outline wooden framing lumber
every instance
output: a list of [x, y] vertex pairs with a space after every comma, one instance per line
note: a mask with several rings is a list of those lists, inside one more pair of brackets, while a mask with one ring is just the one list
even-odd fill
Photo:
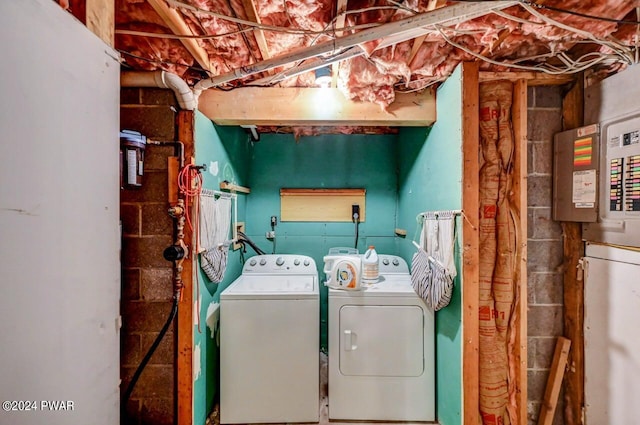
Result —
[[462, 70], [463, 85], [462, 90], [462, 101], [463, 125], [462, 129], [463, 147], [463, 192], [462, 203], [465, 216], [462, 229], [463, 239], [463, 262], [462, 266], [463, 284], [462, 292], [463, 354], [462, 374], [463, 384], [463, 416], [465, 425], [479, 425], [479, 419], [479, 192], [478, 188], [479, 168], [478, 156], [479, 150], [479, 89], [478, 76], [479, 64], [475, 62], [464, 62]]
[[[584, 254], [584, 246], [582, 240], [582, 231], [580, 223], [562, 222], [564, 262], [563, 298], [564, 308], [564, 332], [566, 337], [572, 341], [572, 347], [568, 359], [568, 368], [565, 380], [565, 423], [573, 425], [581, 425], [585, 422], [583, 416], [584, 400], [584, 336], [583, 332], [584, 320], [584, 283], [577, 273], [578, 262]], [[583, 79], [580, 75], [573, 88], [566, 94], [563, 100], [563, 130], [581, 127], [584, 122], [583, 114], [584, 88]]]
[[[260, 51], [262, 56], [263, 61], [271, 57], [266, 40], [264, 33], [261, 29], [257, 28], [253, 31]], [[250, 20], [259, 24], [261, 23], [259, 15], [253, 0], [241, 0], [248, 18]]]
[[[175, 35], [195, 35], [191, 30], [180, 14], [174, 9], [170, 8], [164, 0], [146, 0], [148, 2], [172, 31]], [[190, 53], [201, 67], [206, 70], [210, 70], [211, 67], [208, 53], [201, 47], [195, 39], [180, 39], [180, 41]]]
[[69, 8], [72, 14], [86, 26], [90, 30], [100, 38], [107, 44], [112, 47], [114, 46], [115, 18], [115, 0], [69, 0]]
[[[183, 284], [182, 298], [179, 303], [177, 317], [177, 358], [176, 362], [177, 402], [177, 412], [176, 425], [192, 425], [193, 421], [193, 343], [194, 291], [193, 272], [195, 260], [193, 235], [186, 227], [184, 241], [190, 250], [188, 258], [183, 263], [183, 270], [182, 274]], [[185, 162], [192, 162], [195, 155], [194, 132], [194, 124], [195, 116], [193, 111], [180, 110], [177, 117], [178, 138], [184, 145]]]
[[396, 100], [384, 111], [376, 104], [365, 102], [354, 102], [346, 99], [336, 88], [276, 88], [246, 87], [228, 91], [210, 89], [203, 92], [199, 100], [199, 110], [218, 125], [332, 126], [428, 126], [434, 123], [436, 119], [435, 96], [433, 90], [427, 90], [422, 93], [396, 93]]
[[571, 341], [563, 337], [559, 337], [556, 343], [555, 350], [550, 370], [544, 397], [538, 420], [538, 425], [552, 425], [564, 374], [567, 363], [567, 359], [571, 345]]
[[516, 234], [520, 235], [516, 247], [517, 251], [516, 276], [515, 283], [517, 296], [515, 300], [514, 313], [515, 325], [511, 330], [516, 332], [515, 339], [514, 352], [516, 396], [517, 424], [522, 425], [527, 425], [527, 322], [527, 202], [527, 80], [521, 79], [514, 82], [512, 112], [512, 121], [514, 136], [514, 160], [513, 183], [511, 199], [511, 205], [515, 207], [519, 219], [516, 225]]
[[480, 72], [480, 82], [483, 82], [499, 80], [509, 80], [514, 81], [523, 79], [527, 81], [527, 86], [552, 85], [563, 85], [571, 82], [575, 80], [575, 76], [569, 75], [552, 75], [539, 72]]

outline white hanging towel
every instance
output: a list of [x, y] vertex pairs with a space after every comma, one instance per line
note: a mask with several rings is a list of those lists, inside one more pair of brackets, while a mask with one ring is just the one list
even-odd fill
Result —
[[423, 227], [420, 238], [420, 242], [418, 250], [414, 255], [412, 262], [411, 278], [414, 289], [434, 311], [438, 311], [449, 304], [453, 290], [453, 281], [457, 274], [454, 258], [455, 228], [455, 212], [451, 211], [425, 214]]
[[229, 236], [231, 224], [231, 199], [227, 197], [221, 197], [217, 199], [213, 196], [201, 196], [200, 201], [200, 220], [199, 239], [200, 261], [201, 267], [209, 279], [214, 283], [218, 283], [223, 280], [226, 269], [229, 245]]

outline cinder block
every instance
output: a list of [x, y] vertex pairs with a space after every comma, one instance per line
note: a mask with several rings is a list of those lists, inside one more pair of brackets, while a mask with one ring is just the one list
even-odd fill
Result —
[[[173, 333], [171, 332], [167, 332], [158, 346], [151, 358], [148, 364], [156, 364], [173, 365], [175, 358], [175, 347]], [[141, 350], [142, 356], [146, 355], [151, 346], [159, 333], [150, 333], [142, 334], [142, 348]]]
[[174, 140], [175, 136], [175, 113], [167, 106], [137, 106], [123, 105], [120, 109], [120, 120], [122, 129], [128, 129], [137, 131], [152, 139], [163, 140]]
[[121, 202], [168, 202], [168, 179], [166, 171], [162, 171], [146, 170], [143, 176], [141, 188], [129, 189], [125, 188], [120, 191], [120, 196]]
[[121, 366], [131, 366], [135, 367], [139, 364], [142, 359], [141, 350], [141, 336], [138, 334], [122, 333], [121, 340]]
[[552, 220], [552, 211], [550, 207], [533, 208], [533, 217], [529, 218], [533, 227], [533, 235], [529, 237], [536, 239], [562, 239], [562, 228], [560, 223]]
[[177, 107], [178, 104], [175, 95], [173, 91], [169, 89], [153, 88], [145, 88], [141, 90], [141, 103], [145, 105], [152, 105], [157, 106], [164, 105]]
[[532, 401], [530, 397], [527, 404], [527, 425], [538, 425], [538, 419], [541, 402], [539, 401]]
[[537, 338], [533, 337], [528, 337], [527, 340], [527, 369], [533, 369], [535, 365], [536, 351], [536, 342]]
[[169, 204], [165, 201], [160, 203], [148, 203], [142, 204], [142, 220], [141, 233], [143, 236], [150, 235], [173, 235], [173, 220], [168, 213], [168, 208]]
[[563, 260], [563, 248], [561, 240], [541, 240], [529, 239], [527, 243], [527, 269], [529, 273], [538, 272], [560, 271]]
[[562, 95], [560, 86], [537, 86], [535, 90], [535, 108], [562, 108]]
[[555, 349], [557, 338], [555, 337], [538, 337], [540, 338], [535, 338], [536, 342], [536, 349], [537, 355], [533, 366], [537, 369], [550, 369]]
[[528, 207], [550, 207], [552, 202], [552, 181], [550, 175], [544, 175], [540, 176], [536, 175], [528, 175], [527, 192]]
[[122, 231], [123, 235], [129, 235], [136, 236], [140, 235], [140, 206], [137, 204], [120, 204], [120, 218], [122, 222]]
[[173, 296], [173, 272], [171, 267], [168, 266], [163, 268], [152, 268], [142, 269], [142, 282], [141, 286], [142, 290], [141, 295], [142, 299], [149, 301], [170, 301]]
[[553, 135], [561, 130], [562, 126], [562, 116], [560, 110], [541, 110], [533, 108], [528, 110], [527, 136], [528, 140], [535, 141], [548, 141], [553, 139]]
[[534, 273], [529, 281], [534, 288], [535, 295], [534, 293], [535, 304], [550, 304], [563, 305], [563, 280], [564, 276], [561, 271], [554, 272], [552, 271], [547, 273]]
[[536, 88], [532, 86], [528, 86], [527, 89], [527, 104], [528, 108], [531, 108], [535, 106], [535, 90]]
[[176, 148], [172, 145], [150, 145], [150, 144], [146, 146], [145, 153], [145, 170], [167, 170], [167, 158], [171, 156], [177, 156], [176, 152]]
[[[173, 395], [174, 371], [172, 366], [148, 364], [136, 384], [131, 396], [132, 399], [163, 398], [172, 399]], [[121, 373], [122, 383], [121, 388], [125, 391], [137, 367], [127, 367], [121, 369]]]
[[[124, 420], [121, 425], [140, 425], [140, 417], [141, 401], [137, 399], [130, 399], [127, 403]], [[127, 389], [122, 389], [122, 393]]]
[[563, 306], [550, 306], [530, 305], [528, 313], [528, 335], [532, 337], [537, 336], [558, 336], [562, 335], [563, 329]]
[[122, 258], [121, 260], [123, 267], [132, 268], [136, 267], [143, 268], [164, 268], [170, 263], [163, 258], [163, 252], [165, 248], [172, 244], [172, 238], [170, 235], [162, 236], [128, 237], [123, 237]]
[[124, 269], [122, 274], [121, 293], [121, 300], [140, 300], [140, 294], [141, 282], [140, 269]]
[[120, 95], [120, 105], [140, 105], [140, 89], [136, 88], [121, 88]]
[[545, 140], [543, 141], [538, 141], [532, 142], [533, 150], [533, 172], [537, 174], [552, 174], [553, 166], [553, 140]]
[[174, 425], [174, 404], [172, 398], [152, 398], [143, 400], [141, 410], [141, 420], [143, 424], [164, 425]]
[[[529, 370], [527, 374], [527, 385], [528, 397], [530, 401], [541, 401], [544, 397], [544, 393], [548, 376], [548, 370]], [[536, 418], [538, 416], [536, 411]]]
[[534, 159], [533, 142], [529, 141], [527, 143], [527, 171], [528, 175], [534, 173]]
[[[171, 310], [171, 302], [152, 302], [128, 301], [122, 303], [122, 312], [123, 326], [122, 331], [126, 333], [139, 332], [159, 332], [166, 321]], [[172, 328], [168, 330], [172, 333]]]

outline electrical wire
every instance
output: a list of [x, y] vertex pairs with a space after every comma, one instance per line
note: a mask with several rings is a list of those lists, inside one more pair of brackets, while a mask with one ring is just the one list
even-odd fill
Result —
[[115, 34], [130, 35], [164, 39], [173, 39], [177, 40], [184, 39], [201, 39], [203, 40], [220, 38], [238, 35], [255, 30], [252, 28], [247, 28], [240, 30], [221, 34], [193, 35], [178, 35], [174, 34], [160, 33], [141, 31], [118, 29], [115, 30]]
[[136, 384], [149, 361], [167, 332], [177, 313], [179, 295], [177, 291], [173, 297], [171, 310], [163, 327], [139, 365], [131, 379], [123, 396], [121, 406], [121, 417], [124, 421], [126, 414], [126, 409], [128, 402]]

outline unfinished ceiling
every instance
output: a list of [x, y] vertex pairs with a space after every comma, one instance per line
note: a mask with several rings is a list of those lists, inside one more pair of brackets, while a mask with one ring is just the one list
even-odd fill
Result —
[[636, 62], [637, 16], [638, 0], [545, 0], [512, 2], [448, 2], [440, 0], [116, 0], [116, 48], [121, 52], [124, 67], [137, 70], [164, 70], [176, 73], [197, 89], [229, 90], [246, 86], [309, 87], [315, 84], [314, 68], [327, 65], [333, 70], [333, 84], [347, 99], [378, 104], [384, 110], [392, 104], [399, 92], [419, 92], [444, 80], [461, 61], [479, 61], [483, 71], [537, 71], [552, 75], [569, 74], [588, 69], [616, 70]]

